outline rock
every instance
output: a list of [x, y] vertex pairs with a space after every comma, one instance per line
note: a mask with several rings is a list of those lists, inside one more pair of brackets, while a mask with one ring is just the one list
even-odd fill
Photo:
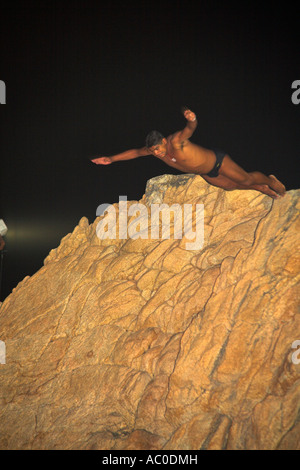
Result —
[[[166, 175], [149, 180], [142, 201], [128, 201], [128, 208], [139, 202], [150, 208], [150, 204], [204, 204], [204, 244], [200, 250], [187, 250], [184, 239], [98, 239], [96, 232], [100, 217], [91, 226], [86, 218], [50, 252], [40, 270], [31, 277], [26, 277], [3, 302], [0, 309], [0, 338], [6, 344], [6, 364], [0, 364], [0, 449], [101, 449], [105, 450], [156, 449], [300, 449], [300, 355], [292, 344], [300, 338], [299, 285], [300, 257], [299, 190], [289, 191], [284, 198], [275, 201], [255, 191], [224, 191], [209, 185], [198, 175]], [[113, 206], [118, 216], [121, 209], [117, 203]]]

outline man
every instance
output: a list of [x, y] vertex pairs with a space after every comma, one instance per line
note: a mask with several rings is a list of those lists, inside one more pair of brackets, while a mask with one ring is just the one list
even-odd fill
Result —
[[5, 224], [3, 219], [0, 219], [0, 251], [2, 251], [5, 245], [5, 242], [2, 236], [5, 236], [7, 232], [7, 228], [6, 224]]
[[118, 161], [128, 160], [151, 154], [162, 160], [168, 165], [186, 173], [193, 173], [201, 176], [208, 183], [226, 190], [243, 189], [257, 190], [275, 199], [282, 197], [285, 193], [285, 186], [273, 175], [267, 176], [259, 172], [247, 172], [234, 162], [226, 153], [219, 150], [209, 150], [193, 143], [189, 139], [193, 134], [197, 126], [196, 114], [187, 108], [183, 108], [183, 113], [187, 123], [184, 129], [171, 135], [166, 138], [157, 131], [153, 131], [148, 134], [145, 147], [138, 149], [132, 149], [110, 157], [105, 157], [93, 158], [91, 161], [96, 164], [106, 165]]
[[0, 236], [0, 251], [4, 248], [5, 244], [5, 242], [1, 235]]

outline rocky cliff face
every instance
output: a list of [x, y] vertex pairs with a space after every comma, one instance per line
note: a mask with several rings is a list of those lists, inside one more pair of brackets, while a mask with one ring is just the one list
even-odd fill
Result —
[[[299, 288], [300, 254], [299, 191], [289, 191], [284, 198], [275, 201], [255, 191], [225, 191], [208, 185], [200, 177], [188, 175], [177, 176], [165, 175], [151, 180], [140, 203], [148, 206], [152, 203], [204, 204], [204, 244], [200, 250], [186, 250], [183, 239], [98, 239], [96, 232], [100, 218], [90, 225], [84, 217], [73, 232], [64, 238], [58, 248], [52, 250], [37, 274], [24, 279], [2, 305], [0, 311], [0, 338], [6, 344], [6, 364], [0, 365], [0, 449], [300, 449], [300, 355], [295, 348], [295, 340], [300, 340]], [[114, 204], [117, 215], [120, 204]]]

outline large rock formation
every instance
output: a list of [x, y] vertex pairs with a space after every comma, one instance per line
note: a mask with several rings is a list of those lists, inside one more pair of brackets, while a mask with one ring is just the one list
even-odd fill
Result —
[[[6, 344], [6, 364], [0, 365], [0, 449], [13, 449], [300, 449], [300, 355], [295, 348], [300, 340], [299, 287], [300, 258], [299, 191], [289, 191], [283, 199], [275, 200], [254, 191], [225, 191], [206, 184], [201, 177], [190, 175], [174, 176], [166, 175], [149, 181], [142, 203], [148, 206], [152, 203], [204, 204], [204, 246], [197, 250], [186, 250], [184, 239], [99, 239], [95, 231], [100, 218], [90, 225], [84, 217], [73, 232], [64, 238], [58, 248], [51, 251], [42, 268], [34, 276], [25, 278], [4, 302], [0, 311], [0, 338]], [[118, 214], [119, 204], [113, 206]]]

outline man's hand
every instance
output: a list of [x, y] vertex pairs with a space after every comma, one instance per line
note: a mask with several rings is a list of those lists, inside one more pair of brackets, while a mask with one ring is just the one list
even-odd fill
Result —
[[107, 165], [107, 164], [111, 164], [112, 162], [110, 157], [98, 157], [100, 158], [91, 159], [92, 162], [96, 164]]
[[190, 110], [190, 109], [185, 106], [183, 106], [182, 109], [183, 114], [187, 121], [192, 122], [196, 121], [196, 114]]

